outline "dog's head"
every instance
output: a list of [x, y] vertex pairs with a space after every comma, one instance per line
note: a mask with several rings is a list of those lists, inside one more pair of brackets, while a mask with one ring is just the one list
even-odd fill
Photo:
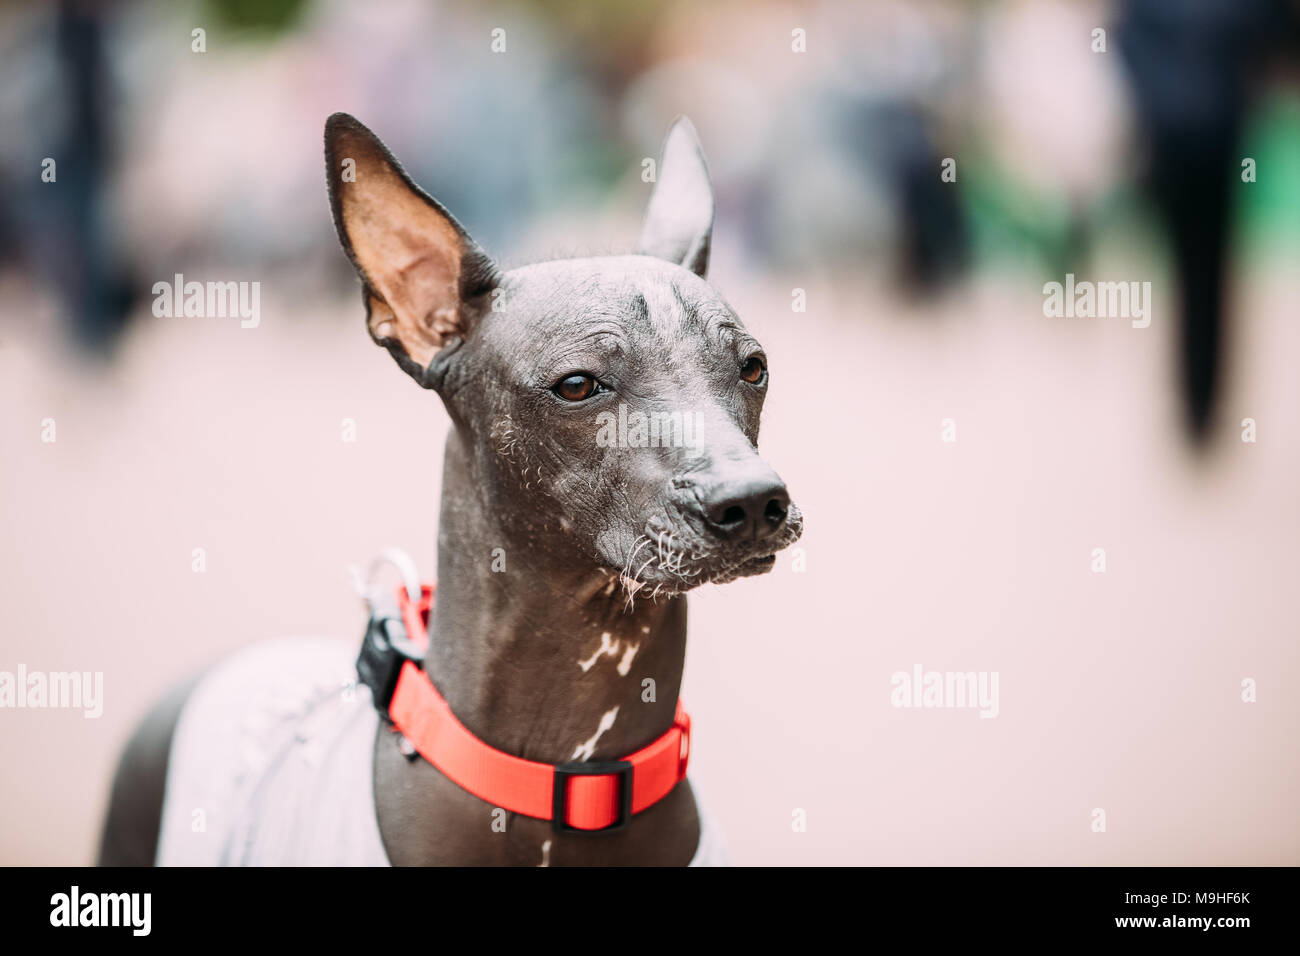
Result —
[[550, 261], [502, 273], [442, 206], [414, 185], [382, 143], [353, 117], [335, 113], [325, 124], [328, 191], [339, 238], [363, 281], [369, 332], [418, 383], [439, 392], [470, 456], [476, 492], [507, 533], [618, 576], [629, 591], [672, 592], [770, 570], [778, 551], [797, 540], [803, 522], [779, 476], [756, 453], [759, 422], [769, 377], [767, 356], [720, 295], [705, 280], [713, 216], [713, 194], [698, 141], [688, 120], [679, 120], [669, 133], [636, 255]]

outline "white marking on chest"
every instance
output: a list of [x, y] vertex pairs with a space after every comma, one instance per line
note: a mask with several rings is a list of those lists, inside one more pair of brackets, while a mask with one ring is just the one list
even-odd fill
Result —
[[599, 725], [594, 735], [586, 741], [577, 746], [571, 759], [575, 761], [587, 761], [593, 756], [596, 745], [600, 737], [607, 731], [613, 727], [619, 708], [617, 706], [602, 715]]
[[614, 640], [610, 632], [604, 632], [601, 636], [600, 647], [588, 658], [577, 662], [584, 673], [588, 672], [602, 656], [616, 657], [622, 649], [622, 657], [617, 666], [617, 670], [620, 676], [626, 676], [632, 661], [639, 649], [639, 643], [634, 643], [630, 641]]
[[542, 861], [539, 865], [541, 867], [549, 867], [549, 858], [552, 841], [548, 839], [542, 844], [542, 852], [543, 856]]
[[611, 632], [604, 632], [601, 636], [601, 642], [599, 647], [589, 659], [578, 661], [578, 664], [584, 673], [588, 671], [602, 655], [614, 656], [618, 652], [620, 641], [611, 641]]

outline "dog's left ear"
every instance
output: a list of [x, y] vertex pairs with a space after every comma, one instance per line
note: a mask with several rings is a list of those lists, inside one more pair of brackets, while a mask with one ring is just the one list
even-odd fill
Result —
[[685, 116], [678, 118], [670, 129], [664, 147], [656, 184], [649, 202], [637, 252], [675, 262], [703, 277], [707, 272], [714, 212], [713, 193], [701, 146], [693, 126]]
[[495, 265], [441, 205], [415, 185], [381, 141], [367, 128], [347, 113], [334, 113], [324, 125], [328, 191], [334, 221], [341, 243], [364, 282], [370, 337], [388, 349], [400, 366], [425, 387], [435, 387], [437, 378], [428, 368], [439, 351], [451, 341], [465, 336], [497, 280]]

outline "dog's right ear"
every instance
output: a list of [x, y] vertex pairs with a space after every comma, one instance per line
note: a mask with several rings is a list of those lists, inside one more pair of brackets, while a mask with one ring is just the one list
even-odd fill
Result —
[[650, 198], [637, 248], [638, 253], [665, 259], [683, 266], [702, 277], [706, 276], [710, 251], [714, 211], [713, 191], [699, 139], [690, 120], [683, 116], [674, 122], [665, 141], [658, 179]]
[[414, 184], [380, 140], [353, 116], [335, 112], [325, 123], [325, 149], [329, 199], [338, 237], [364, 283], [370, 337], [388, 349], [400, 366], [426, 388], [437, 384], [428, 367], [439, 351], [454, 340], [465, 336], [497, 280], [496, 266], [440, 204]]

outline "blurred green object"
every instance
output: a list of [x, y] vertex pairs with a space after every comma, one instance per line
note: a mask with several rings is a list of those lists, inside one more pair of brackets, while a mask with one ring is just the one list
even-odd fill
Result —
[[[1289, 91], [1275, 95], [1264, 101], [1248, 122], [1243, 139], [1242, 160], [1248, 157], [1256, 161], [1256, 182], [1240, 184], [1237, 224], [1242, 239], [1254, 247], [1282, 243], [1289, 245], [1300, 240], [1300, 95]], [[1241, 171], [1239, 167], [1235, 174], [1240, 179]]]
[[1012, 177], [985, 151], [981, 150], [971, 156], [965, 166], [966, 185], [963, 192], [967, 218], [971, 224], [976, 258], [981, 261], [1009, 259], [1018, 261], [1033, 260], [1049, 274], [1058, 274], [1077, 253], [1076, 221], [1065, 197], [1030, 189]]
[[[974, 154], [966, 166], [966, 187], [962, 193], [975, 239], [976, 255], [984, 261], [1006, 259], [1031, 260], [1050, 274], [1062, 274], [1086, 255], [1088, 242], [1114, 223], [1139, 214], [1144, 202], [1127, 183], [1088, 208], [1072, 210], [1063, 197], [1028, 188], [1005, 173], [985, 152]], [[1272, 95], [1252, 114], [1243, 135], [1241, 157], [1256, 160], [1256, 182], [1242, 182], [1240, 165], [1227, 171], [1236, 187], [1235, 229], [1247, 253], [1267, 254], [1277, 246], [1288, 251], [1300, 241], [1300, 94], [1289, 92]]]
[[306, 0], [205, 0], [205, 5], [221, 25], [231, 29], [271, 34], [283, 32], [295, 24], [306, 4]]

